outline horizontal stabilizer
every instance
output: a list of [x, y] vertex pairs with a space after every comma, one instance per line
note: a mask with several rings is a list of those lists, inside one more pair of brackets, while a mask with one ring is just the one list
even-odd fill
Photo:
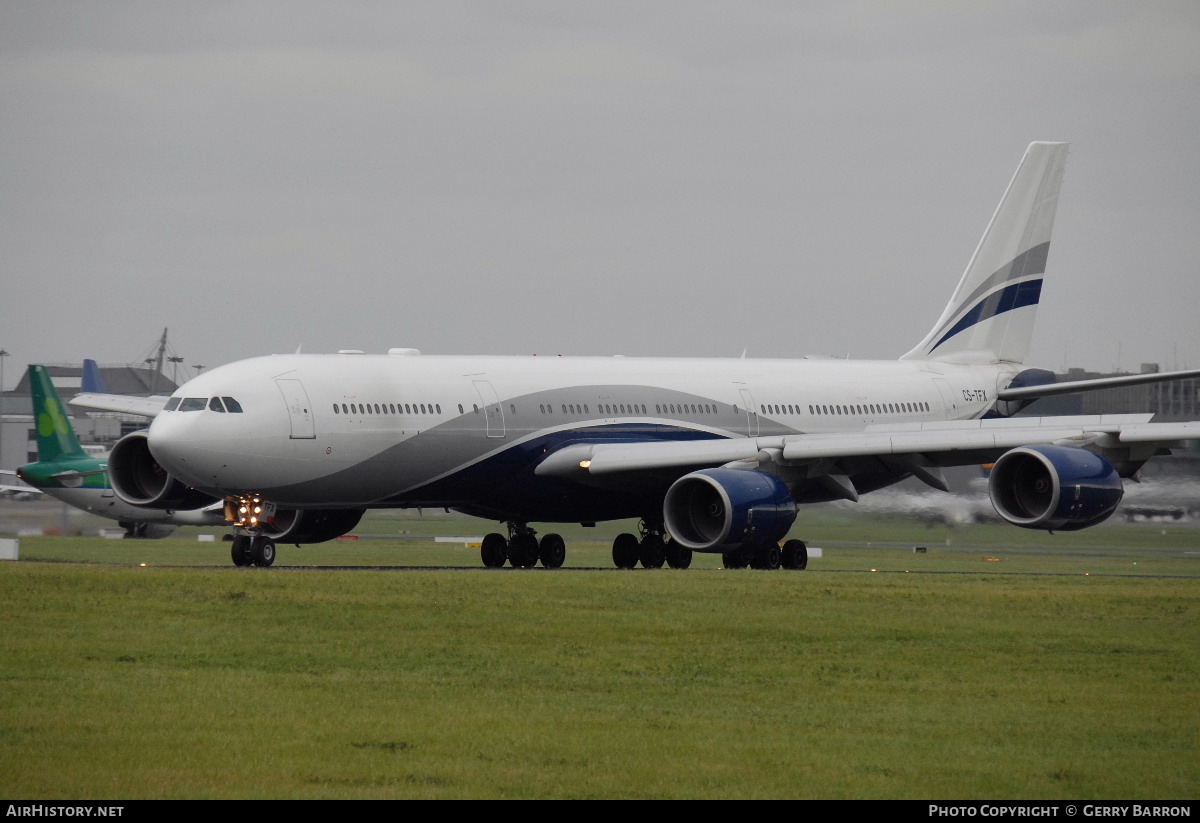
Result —
[[1003, 389], [998, 392], [998, 399], [1004, 401], [1035, 398], [1072, 393], [1191, 378], [1200, 378], [1200, 369], [1169, 372], [1161, 372], [1100, 378]]

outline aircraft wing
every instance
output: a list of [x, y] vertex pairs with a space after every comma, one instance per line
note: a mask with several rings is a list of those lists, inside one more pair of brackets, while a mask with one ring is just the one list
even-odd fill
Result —
[[824, 462], [829, 469], [840, 459], [868, 457], [898, 463], [918, 476], [932, 467], [935, 476], [922, 478], [936, 486], [936, 467], [974, 464], [993, 460], [1009, 449], [1025, 445], [1053, 443], [1070, 446], [1092, 446], [1101, 451], [1129, 450], [1131, 459], [1146, 459], [1158, 449], [1186, 440], [1200, 438], [1200, 422], [1174, 423], [1150, 423], [1151, 414], [1012, 418], [920, 423], [869, 425], [863, 431], [682, 441], [574, 444], [550, 454], [536, 469], [537, 474], [561, 476], [581, 480], [626, 472], [665, 470], [693, 470], [743, 461], [769, 462], [798, 466]]
[[163, 396], [140, 397], [136, 396], [94, 393], [81, 393], [67, 402], [71, 405], [94, 410], [123, 413], [153, 418], [162, 410], [168, 398]]
[[[34, 494], [42, 494], [41, 490], [32, 486], [21, 484], [0, 484], [0, 494], [19, 494], [23, 493]], [[11, 470], [0, 470], [0, 475], [16, 476], [16, 472]]]
[[16, 485], [0, 484], [0, 494], [25, 494], [38, 495], [43, 494], [42, 490], [30, 486]]

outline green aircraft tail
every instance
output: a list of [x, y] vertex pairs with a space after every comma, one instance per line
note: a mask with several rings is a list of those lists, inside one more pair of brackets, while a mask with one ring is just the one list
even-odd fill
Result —
[[83, 456], [85, 453], [81, 446], [65, 409], [45, 367], [38, 365], [29, 365], [28, 370], [33, 409], [36, 425], [39, 461], [51, 461], [68, 457]]

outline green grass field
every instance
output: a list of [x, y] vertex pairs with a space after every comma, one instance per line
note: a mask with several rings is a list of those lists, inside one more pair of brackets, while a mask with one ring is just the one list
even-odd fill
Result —
[[358, 531], [406, 539], [344, 541], [303, 548], [283, 546], [274, 569], [234, 569], [225, 543], [198, 543], [194, 531], [160, 542], [51, 537], [21, 538], [21, 561], [0, 563], [6, 611], [0, 661], [0, 792], [11, 798], [644, 798], [1195, 799], [1200, 792], [1200, 606], [1200, 529], [1117, 525], [1053, 536], [1004, 527], [934, 528], [868, 519], [819, 518], [796, 530], [825, 553], [804, 572], [723, 571], [716, 556], [698, 556], [692, 570], [616, 571], [607, 554], [614, 528], [564, 530], [571, 548], [563, 570], [483, 570], [473, 549], [419, 539], [437, 534], [478, 535], [492, 527], [472, 519], [371, 516]]

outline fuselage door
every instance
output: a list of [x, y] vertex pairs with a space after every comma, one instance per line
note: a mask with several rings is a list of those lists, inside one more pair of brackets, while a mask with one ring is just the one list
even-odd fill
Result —
[[291, 439], [315, 439], [315, 424], [308, 396], [300, 380], [294, 379], [277, 379], [276, 382], [282, 394], [289, 413]]
[[501, 438], [505, 436], [505, 424], [503, 412], [496, 391], [490, 382], [482, 380], [473, 380], [473, 384], [481, 400], [485, 417], [486, 431], [487, 436], [493, 438]]
[[947, 380], [934, 377], [933, 382], [941, 396], [943, 403], [946, 419], [957, 419], [957, 405], [954, 398], [953, 392]]
[[747, 388], [739, 388], [740, 393], [747, 417], [747, 435], [752, 437], [759, 435], [759, 420], [758, 411], [752, 396]]

